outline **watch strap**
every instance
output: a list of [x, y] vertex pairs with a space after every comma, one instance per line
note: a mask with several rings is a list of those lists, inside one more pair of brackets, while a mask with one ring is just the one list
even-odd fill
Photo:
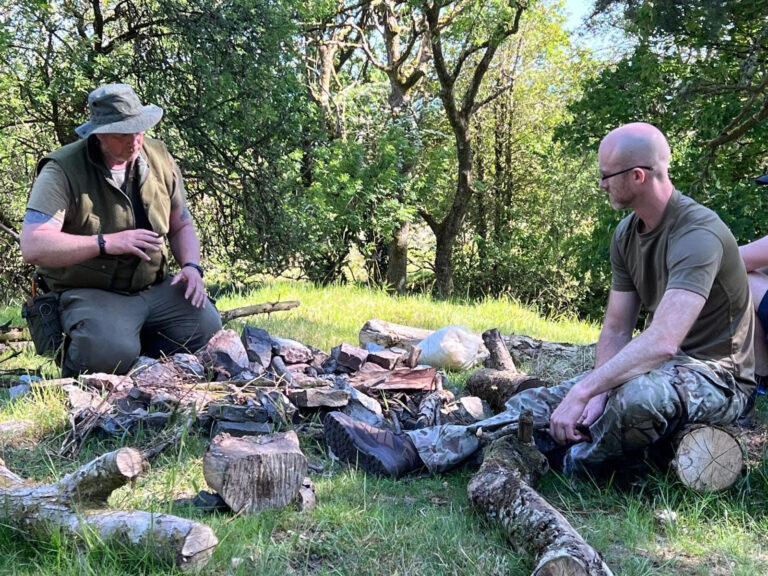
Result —
[[200, 265], [196, 263], [190, 262], [186, 262], [188, 263], [183, 264], [182, 268], [189, 267], [191, 267], [197, 270], [200, 275], [201, 278], [205, 277], [204, 276], [204, 268]]

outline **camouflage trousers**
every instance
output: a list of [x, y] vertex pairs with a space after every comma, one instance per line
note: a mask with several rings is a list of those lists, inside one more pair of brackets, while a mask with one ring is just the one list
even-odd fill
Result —
[[[655, 370], [628, 381], [610, 391], [604, 412], [590, 427], [591, 441], [578, 443], [565, 447], [563, 469], [566, 474], [588, 471], [594, 473], [609, 471], [623, 460], [641, 458], [646, 448], [668, 438], [685, 423], [730, 424], [741, 414], [749, 395], [739, 390], [732, 374], [713, 363], [700, 361], [680, 354]], [[481, 447], [476, 433], [479, 428], [488, 431], [517, 421], [522, 411], [531, 410], [535, 422], [548, 422], [552, 413], [575, 383], [585, 377], [585, 373], [573, 379], [552, 387], [526, 390], [508, 400], [504, 412], [470, 426], [443, 425], [407, 432], [427, 467], [433, 473], [444, 472], [460, 464]], [[545, 453], [559, 447], [546, 432], [537, 436], [537, 446]]]

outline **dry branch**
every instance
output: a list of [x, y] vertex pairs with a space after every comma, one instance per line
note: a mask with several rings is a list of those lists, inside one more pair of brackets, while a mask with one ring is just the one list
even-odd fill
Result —
[[297, 301], [285, 301], [283, 302], [277, 302], [257, 304], [233, 309], [220, 312], [222, 322], [225, 323], [236, 318], [259, 314], [290, 310], [299, 306], [301, 304]]
[[100, 541], [117, 541], [127, 546], [152, 550], [157, 558], [185, 570], [201, 568], [208, 562], [218, 541], [214, 533], [208, 526], [186, 519], [164, 514], [157, 514], [140, 511], [112, 511], [101, 508], [113, 490], [136, 479], [143, 469], [144, 461], [140, 453], [132, 448], [122, 448], [98, 458], [53, 484], [39, 485], [27, 482], [10, 472], [0, 459], [0, 504], [4, 517], [3, 522], [32, 536], [44, 538], [56, 529], [68, 535], [87, 539], [90, 534], [96, 534]]

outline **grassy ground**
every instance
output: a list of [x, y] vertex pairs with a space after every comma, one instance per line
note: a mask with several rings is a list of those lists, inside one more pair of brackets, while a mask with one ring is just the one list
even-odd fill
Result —
[[[192, 434], [153, 460], [151, 470], [133, 486], [116, 491], [109, 502], [117, 508], [168, 511], [209, 523], [220, 540], [215, 556], [202, 573], [219, 575], [274, 574], [402, 575], [489, 574], [526, 575], [532, 571], [532, 560], [526, 552], [516, 553], [498, 530], [467, 507], [466, 486], [473, 471], [461, 469], [439, 477], [414, 477], [396, 481], [368, 476], [361, 472], [342, 469], [328, 461], [319, 442], [304, 437], [301, 444], [310, 461], [325, 468], [311, 477], [317, 488], [318, 507], [307, 514], [288, 509], [242, 518], [224, 514], [207, 515], [175, 502], [206, 488], [200, 465], [208, 439]], [[569, 481], [551, 472], [539, 485], [540, 491], [606, 559], [616, 575], [760, 575], [768, 573], [768, 469], [765, 456], [765, 407], [761, 407], [761, 427], [751, 436], [752, 462], [749, 471], [734, 489], [719, 495], [700, 495], [687, 490], [662, 471], [636, 482], [619, 479]], [[364, 320], [374, 317], [431, 329], [461, 323], [478, 332], [496, 326], [504, 333], [520, 333], [547, 340], [586, 343], [596, 340], [598, 327], [568, 321], [550, 322], [512, 303], [489, 300], [478, 304], [448, 304], [417, 297], [397, 298], [351, 286], [317, 289], [301, 284], [276, 283], [240, 295], [221, 295], [218, 307], [228, 309], [252, 303], [296, 299], [302, 303], [296, 310], [248, 319], [276, 336], [291, 337], [327, 350], [343, 341], [354, 343]], [[150, 438], [91, 439], [76, 462], [55, 456], [67, 427], [64, 401], [56, 391], [37, 392], [31, 397], [12, 403], [0, 388], [0, 422], [21, 419], [34, 421], [34, 431], [23, 438], [0, 438], [0, 455], [11, 469], [23, 476], [47, 482], [60, 477], [97, 455], [122, 445], [143, 446]], [[172, 573], [167, 566], [157, 565], [149, 555], [92, 542], [79, 544], [55, 534], [34, 543], [0, 522], [0, 575], [96, 574], [100, 576]], [[44, 361], [28, 353], [0, 364], [0, 369], [40, 366]], [[676, 511], [677, 522], [663, 525], [654, 520], [654, 510]], [[450, 375], [459, 384], [465, 375]], [[239, 329], [243, 322], [233, 322], [231, 327]], [[14, 317], [13, 310], [0, 317]]]

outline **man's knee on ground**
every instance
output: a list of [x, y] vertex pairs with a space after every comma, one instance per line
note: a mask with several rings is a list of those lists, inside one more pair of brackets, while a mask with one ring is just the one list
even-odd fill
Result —
[[127, 373], [140, 354], [140, 346], [138, 341], [117, 338], [107, 341], [86, 335], [80, 336], [72, 333], [72, 340], [66, 354], [66, 365], [77, 372], [97, 372], [112, 373], [121, 375]]

